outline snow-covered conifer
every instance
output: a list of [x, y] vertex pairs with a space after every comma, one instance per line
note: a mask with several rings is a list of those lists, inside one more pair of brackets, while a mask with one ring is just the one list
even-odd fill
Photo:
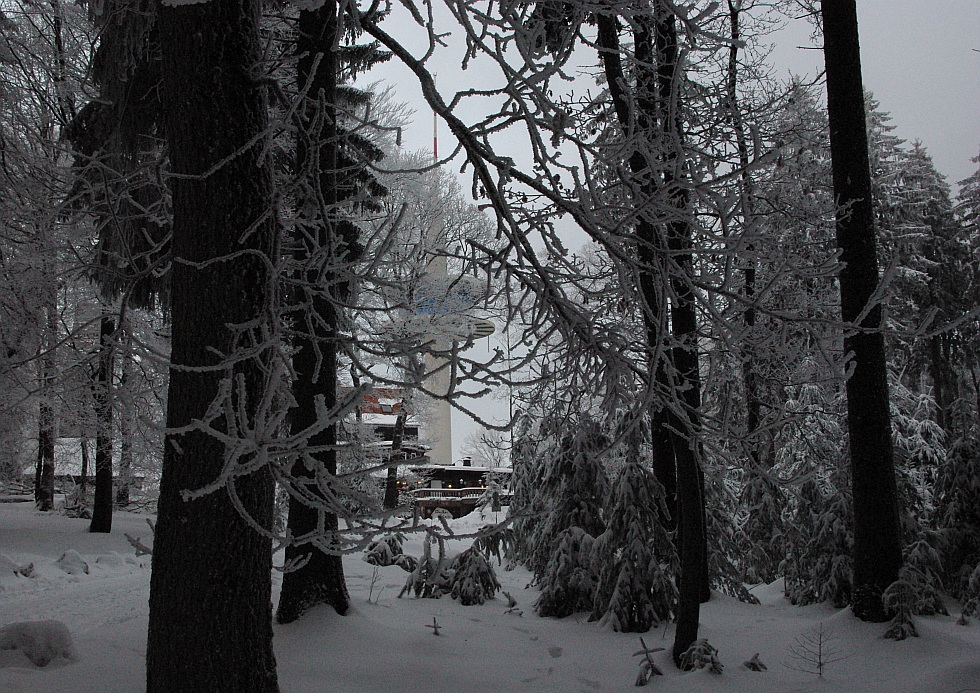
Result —
[[387, 566], [395, 564], [399, 556], [403, 555], [403, 549], [404, 535], [397, 533], [393, 533], [376, 539], [369, 544], [364, 553], [363, 559], [370, 564], [380, 566]]
[[601, 432], [598, 424], [590, 416], [582, 415], [575, 420], [567, 421], [561, 441], [550, 458], [546, 460], [540, 483], [539, 498], [546, 515], [537, 522], [528, 565], [540, 582], [547, 571], [551, 576], [556, 574], [549, 566], [557, 549], [556, 537], [569, 528], [578, 527], [593, 538], [601, 534], [606, 528], [601, 513], [608, 487], [605, 471], [598, 456], [609, 447], [609, 441]]
[[804, 605], [828, 600], [838, 608], [842, 608], [850, 603], [852, 580], [852, 551], [853, 541], [850, 494], [842, 474], [834, 474], [827, 491], [823, 491], [815, 481], [809, 479], [801, 489], [796, 512], [787, 532], [786, 593], [792, 603]]
[[609, 520], [606, 530], [595, 540], [593, 558], [598, 576], [598, 584], [590, 620], [600, 620], [600, 625], [622, 632], [644, 632], [670, 618], [676, 601], [676, 588], [669, 576], [673, 547], [660, 521], [661, 508], [664, 502], [663, 489], [651, 470], [642, 466], [635, 457], [623, 467], [614, 485], [607, 514]]
[[954, 597], [964, 598], [970, 590], [971, 576], [980, 564], [980, 442], [976, 434], [953, 442], [945, 463], [940, 469], [936, 486], [936, 509], [937, 525], [945, 540], [946, 587]]
[[592, 562], [594, 538], [579, 527], [569, 527], [558, 535], [557, 542], [540, 580], [542, 590], [535, 607], [539, 615], [562, 618], [577, 612], [591, 610], [593, 605], [597, 578]]
[[682, 655], [680, 668], [687, 671], [707, 668], [710, 673], [718, 675], [722, 674], [724, 666], [720, 661], [718, 657], [718, 650], [709, 643], [707, 639], [704, 638], [696, 640]]
[[489, 599], [492, 599], [500, 587], [492, 565], [475, 546], [462, 552], [456, 557], [451, 565], [450, 593], [453, 598], [458, 600], [464, 605], [482, 604]]

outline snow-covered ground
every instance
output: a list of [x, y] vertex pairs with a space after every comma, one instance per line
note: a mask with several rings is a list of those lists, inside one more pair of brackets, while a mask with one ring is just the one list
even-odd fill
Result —
[[[638, 671], [638, 635], [605, 632], [583, 614], [561, 620], [538, 618], [532, 608], [536, 593], [525, 570], [497, 571], [499, 581], [518, 601], [524, 615], [508, 614], [502, 595], [481, 606], [463, 606], [447, 597], [437, 600], [396, 598], [408, 574], [396, 566], [377, 569], [354, 555], [344, 561], [355, 609], [343, 619], [328, 609], [317, 610], [296, 624], [275, 627], [275, 644], [281, 689], [286, 693], [320, 692], [349, 693], [397, 692], [631, 691]], [[898, 642], [881, 638], [885, 626], [860, 623], [847, 611], [821, 605], [799, 608], [786, 603], [777, 584], [755, 590], [763, 605], [753, 607], [718, 594], [702, 608], [702, 634], [717, 648], [725, 670], [719, 677], [705, 670], [683, 674], [671, 666], [666, 650], [653, 656], [666, 675], [648, 683], [650, 691], [683, 691], [956, 693], [980, 690], [980, 624], [956, 625], [955, 615], [918, 618], [919, 638]], [[148, 540], [150, 533], [143, 516], [117, 512], [111, 535], [89, 535], [88, 522], [36, 511], [30, 503], [0, 504], [0, 553], [18, 566], [34, 563], [33, 577], [16, 576], [11, 569], [0, 575], [0, 626], [26, 620], [56, 619], [65, 623], [75, 638], [78, 662], [57, 661], [44, 668], [35, 667], [18, 651], [0, 651], [0, 692], [130, 693], [143, 690], [149, 575], [148, 557], [137, 558], [123, 532]], [[828, 665], [822, 678], [784, 666], [803, 666], [788, 649], [821, 625], [841, 659]], [[77, 551], [90, 571], [70, 574], [54, 563], [68, 550]], [[648, 646], [670, 648], [673, 627], [669, 625], [643, 635]], [[457, 533], [472, 531], [480, 521], [473, 515], [450, 524]], [[752, 672], [741, 665], [757, 652], [768, 671]], [[421, 554], [421, 538], [409, 537], [407, 553]], [[463, 541], [450, 543], [451, 552], [467, 547]], [[441, 636], [432, 635], [433, 617], [439, 623]]]

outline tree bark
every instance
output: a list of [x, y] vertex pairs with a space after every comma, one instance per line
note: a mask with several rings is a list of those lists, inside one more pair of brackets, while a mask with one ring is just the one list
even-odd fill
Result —
[[[337, 2], [328, 0], [319, 9], [299, 12], [297, 43], [299, 84], [309, 86], [307, 102], [303, 105], [297, 143], [297, 174], [308, 181], [311, 196], [298, 204], [306, 211], [319, 209], [311, 218], [298, 218], [294, 242], [298, 269], [297, 296], [301, 310], [297, 317], [293, 366], [295, 373], [293, 392], [297, 404], [290, 414], [292, 433], [298, 434], [317, 423], [315, 400], [321, 396], [328, 410], [336, 404], [339, 333], [342, 301], [348, 296], [347, 283], [337, 269], [348, 260], [350, 242], [338, 231], [342, 222], [338, 219], [336, 98], [339, 62], [334, 47], [338, 32]], [[350, 605], [341, 555], [323, 550], [322, 546], [332, 542], [326, 535], [315, 544], [308, 540], [286, 547], [286, 561], [301, 561], [301, 567], [284, 574], [276, 620], [281, 623], [292, 622], [317, 604], [328, 604], [343, 616]], [[318, 485], [336, 474], [337, 426], [334, 422], [307, 440], [312, 452], [297, 461], [292, 468], [294, 483], [305, 486], [312, 495], [320, 495]], [[338, 530], [337, 514], [313, 507], [290, 494], [287, 525], [291, 536], [302, 538]]]
[[131, 347], [132, 339], [128, 321], [121, 317], [120, 322], [125, 334], [126, 348], [121, 354], [121, 361], [120, 390], [124, 395], [118, 399], [120, 412], [119, 425], [120, 453], [118, 471], [118, 482], [116, 488], [115, 501], [117, 507], [126, 508], [131, 502], [130, 492], [132, 483], [133, 457], [134, 413], [134, 404], [132, 395], [127, 389], [131, 383], [133, 366]]
[[173, 178], [172, 348], [165, 448], [152, 562], [147, 661], [147, 692], [268, 693], [279, 691], [272, 644], [271, 541], [249, 524], [230, 498], [232, 486], [242, 509], [260, 526], [271, 529], [275, 481], [267, 467], [248, 469], [241, 461], [225, 487], [203, 497], [187, 498], [183, 494], [218, 480], [233, 450], [202, 428], [213, 402], [223, 396], [226, 406], [209, 422], [216, 430], [239, 435], [228, 426], [253, 426], [275, 345], [265, 340], [258, 327], [272, 318], [275, 279], [269, 269], [278, 257], [270, 158], [261, 154], [269, 116], [264, 91], [254, 72], [260, 55], [258, 0], [211, 0], [206, 3], [159, 7], [164, 122]]
[[98, 363], [94, 389], [94, 406], [97, 424], [96, 436], [95, 491], [92, 516], [89, 532], [107, 533], [111, 532], [113, 503], [112, 436], [113, 410], [111, 397], [114, 366], [114, 349], [112, 343], [115, 331], [115, 323], [108, 314], [103, 313], [100, 322], [100, 341]]
[[88, 478], [90, 461], [89, 458], [88, 439], [83, 435], [80, 439], [81, 465], [81, 481], [80, 485], [81, 497], [84, 499], [87, 493]]
[[740, 207], [744, 231], [750, 239], [746, 247], [749, 257], [745, 263], [743, 284], [745, 304], [744, 319], [746, 338], [742, 340], [742, 373], [746, 399], [745, 438], [748, 451], [750, 469], [757, 473], [762, 470], [761, 442], [758, 438], [761, 410], [760, 390], [754, 350], [753, 335], [757, 317], [754, 302], [756, 290], [756, 265], [753, 257], [754, 245], [752, 239], [755, 234], [755, 216], [753, 206], [754, 188], [749, 167], [750, 161], [746, 130], [738, 96], [738, 53], [741, 36], [740, 18], [742, 10], [740, 1], [728, 0], [729, 16], [732, 43], [729, 49], [728, 84], [728, 106], [734, 130], [740, 170], [739, 177], [739, 189]]
[[46, 318], [42, 343], [42, 352], [38, 366], [42, 392], [39, 406], [37, 463], [35, 479], [35, 502], [39, 510], [48, 511], [54, 509], [55, 478], [55, 457], [56, 427], [54, 383], [56, 376], [56, 351], [58, 339], [58, 323], [57, 290], [55, 285], [45, 287], [46, 297], [44, 308]]
[[[691, 262], [688, 194], [682, 183], [682, 151], [683, 131], [675, 100], [679, 74], [677, 34], [671, 9], [658, 2], [652, 16], [638, 15], [633, 18], [636, 86], [633, 98], [627, 93], [615, 21], [611, 15], [597, 14], [598, 44], [618, 121], [625, 138], [645, 138], [645, 144], [636, 148], [629, 161], [640, 200], [668, 199], [671, 211], [670, 220], [663, 224], [663, 210], [639, 209], [636, 228], [639, 291], [644, 301], [644, 317], [651, 383], [670, 403], [657, 405], [651, 411], [655, 473], [666, 488], [672, 523], [677, 523], [681, 561], [677, 635], [674, 646], [674, 662], [697, 638], [700, 603], [708, 598], [704, 525], [703, 484], [698, 457], [696, 434], [700, 396], [694, 299], [689, 279]], [[671, 331], [678, 346], [664, 350], [668, 282], [673, 294], [670, 312]], [[664, 142], [657, 161], [642, 152], [658, 151], [656, 141]]]
[[672, 652], [675, 664], [681, 666], [680, 657], [697, 639], [700, 604], [711, 596], [708, 585], [703, 472], [701, 468], [698, 436], [701, 389], [698, 359], [696, 307], [691, 281], [692, 269], [690, 204], [688, 191], [684, 184], [683, 128], [680, 111], [681, 67], [676, 21], [672, 8], [662, 1], [657, 3], [655, 34], [660, 121], [665, 137], [663, 184], [673, 211], [672, 219], [666, 224], [667, 246], [674, 266], [670, 272], [672, 293], [671, 328], [676, 345], [671, 350], [676, 372], [674, 382], [681, 411], [674, 415], [678, 429], [684, 433], [674, 437], [674, 449], [677, 466], [681, 573], [679, 588], [677, 626]]
[[852, 373], [846, 382], [848, 431], [852, 471], [854, 521], [854, 562], [852, 609], [861, 620], [880, 622], [889, 619], [881, 600], [882, 592], [897, 579], [902, 560], [898, 501], [892, 449], [884, 341], [880, 330], [882, 311], [880, 303], [874, 296], [879, 282], [871, 193], [871, 181], [860, 57], [856, 4], [854, 0], [821, 1], [834, 191], [837, 208], [836, 237], [843, 265], [839, 276], [842, 316], [845, 325], [844, 352], [851, 354]]
[[395, 424], [387, 471], [387, 475], [383, 505], [384, 509], [393, 509], [398, 506], [397, 463], [402, 457], [401, 450], [404, 439], [404, 433], [407, 416], [406, 402], [402, 400]]
[[[668, 371], [669, 353], [665, 345], [668, 312], [665, 272], [658, 257], [662, 257], [666, 245], [652, 210], [637, 209], [635, 233], [637, 260], [637, 285], [643, 304], [642, 316], [646, 340], [649, 386], [651, 393], [660, 393], [660, 397], [654, 395], [650, 413], [652, 469], [664, 489], [665, 511], [660, 519], [668, 530], [676, 529], [678, 515], [676, 465], [669, 413], [661, 398], [670, 390]], [[621, 58], [617, 25], [612, 15], [598, 14], [597, 18], [600, 55], [618, 121], [625, 137], [654, 137], [656, 128], [656, 76], [652, 69], [637, 68], [636, 72], [635, 105], [630, 99]], [[653, 167], [639, 148], [631, 154], [628, 162], [637, 188], [637, 198], [643, 200], [656, 199], [659, 183], [652, 173]], [[648, 29], [636, 37], [637, 60], [643, 65], [651, 66], [653, 58], [652, 37]]]

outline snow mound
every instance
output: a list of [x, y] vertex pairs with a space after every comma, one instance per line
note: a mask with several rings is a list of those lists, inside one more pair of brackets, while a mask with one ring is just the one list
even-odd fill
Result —
[[65, 624], [56, 620], [35, 621], [15, 623], [0, 628], [0, 650], [20, 650], [35, 666], [42, 667], [59, 658], [74, 662], [78, 659], [71, 634]]
[[61, 557], [55, 562], [63, 571], [70, 575], [89, 574], [89, 566], [75, 549], [69, 549], [63, 553]]

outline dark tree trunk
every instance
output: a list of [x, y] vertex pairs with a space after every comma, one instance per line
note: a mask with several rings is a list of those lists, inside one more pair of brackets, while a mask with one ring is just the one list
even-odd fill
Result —
[[46, 320], [42, 354], [39, 363], [42, 396], [39, 404], [37, 462], [35, 480], [35, 500], [38, 510], [49, 511], [54, 509], [56, 421], [54, 403], [55, 399], [54, 386], [56, 371], [55, 351], [57, 347], [58, 321], [56, 289], [52, 286], [47, 289], [47, 299], [45, 303]]
[[397, 482], [398, 461], [402, 458], [401, 451], [404, 439], [404, 433], [407, 416], [407, 409], [404, 401], [402, 400], [393, 433], [393, 437], [389, 459], [383, 505], [384, 509], [393, 509], [397, 507], [399, 494]]
[[80, 438], [81, 466], [81, 495], [83, 499], [86, 497], [89, 471], [90, 465], [88, 443], [88, 439], [84, 436]]
[[133, 398], [128, 391], [132, 376], [132, 355], [131, 350], [132, 344], [131, 333], [128, 327], [129, 323], [122, 316], [120, 322], [125, 334], [126, 348], [121, 354], [120, 390], [124, 395], [118, 399], [120, 413], [119, 424], [120, 453], [115, 502], [118, 507], [125, 508], [130, 504], [130, 492], [132, 481], [133, 458], [134, 406]]
[[[348, 261], [348, 242], [339, 231], [337, 181], [337, 130], [335, 122], [338, 63], [334, 47], [338, 25], [336, 0], [328, 0], [318, 9], [299, 13], [297, 43], [299, 84], [309, 87], [308, 98], [301, 111], [297, 140], [297, 172], [314, 192], [311, 199], [300, 201], [300, 208], [320, 210], [310, 218], [298, 219], [294, 242], [298, 269], [297, 297], [301, 312], [297, 315], [293, 363], [296, 378], [293, 389], [296, 406], [291, 413], [291, 428], [295, 435], [317, 424], [315, 401], [321, 396], [328, 409], [337, 403], [338, 335], [342, 300], [347, 296], [346, 281], [338, 273], [338, 266]], [[319, 538], [320, 547], [304, 539], [324, 531], [328, 533], [338, 530], [337, 514], [313, 507], [291, 495], [287, 524], [290, 534], [301, 541], [286, 548], [286, 561], [301, 561], [300, 567], [284, 574], [276, 618], [279, 623], [290, 623], [318, 604], [329, 604], [340, 614], [346, 614], [350, 605], [341, 555], [323, 550], [322, 545], [332, 543], [329, 536]], [[314, 497], [319, 495], [318, 485], [336, 473], [337, 427], [335, 423], [310, 437], [312, 470], [302, 458], [292, 468], [293, 481]]]
[[[674, 647], [675, 661], [697, 638], [700, 603], [708, 598], [704, 525], [703, 480], [700, 468], [696, 434], [700, 395], [694, 298], [689, 276], [691, 268], [689, 202], [683, 182], [682, 128], [675, 97], [679, 51], [673, 13], [664, 5], [658, 3], [653, 16], [639, 15], [633, 17], [636, 89], [631, 99], [622, 63], [615, 19], [609, 15], [597, 14], [599, 49], [620, 127], [627, 138], [645, 138], [649, 145], [638, 145], [629, 162], [639, 200], [667, 199], [675, 213], [663, 232], [659, 229], [661, 210], [639, 209], [636, 230], [639, 290], [644, 302], [644, 317], [652, 389], [669, 403], [656, 405], [651, 412], [655, 472], [667, 491], [672, 523], [677, 523], [681, 568], [677, 636]], [[672, 291], [671, 331], [678, 346], [665, 352], [667, 283]], [[654, 160], [649, 155], [658, 140], [671, 147]]]
[[271, 541], [257, 532], [229, 499], [232, 488], [242, 509], [261, 527], [272, 528], [274, 480], [268, 468], [249, 470], [238, 464], [238, 474], [226, 486], [199, 498], [182, 495], [218, 480], [233, 451], [193, 422], [206, 420], [212, 403], [222, 396], [227, 406], [209, 425], [228, 433], [228, 421], [252, 427], [275, 345], [264, 341], [260, 330], [240, 327], [265, 323], [276, 309], [269, 267], [278, 257], [270, 159], [261, 155], [269, 118], [264, 90], [254, 74], [260, 54], [259, 3], [254, 0], [212, 0], [206, 3], [158, 7], [162, 60], [164, 121], [173, 178], [172, 352], [166, 426], [173, 432], [166, 437], [152, 563], [147, 661], [147, 692], [271, 693], [279, 690], [272, 644]]
[[676, 346], [671, 350], [676, 371], [675, 380], [681, 411], [676, 414], [678, 429], [686, 435], [675, 436], [675, 454], [677, 465], [681, 573], [680, 577], [677, 626], [672, 652], [675, 663], [680, 667], [680, 657], [697, 638], [700, 603], [711, 597], [708, 585], [703, 473], [701, 469], [698, 436], [701, 389], [698, 359], [696, 306], [692, 284], [691, 217], [688, 189], [684, 185], [683, 129], [680, 111], [680, 54], [674, 13], [666, 3], [658, 2], [656, 13], [655, 40], [660, 119], [665, 138], [663, 183], [674, 212], [673, 220], [666, 224], [667, 244], [674, 266], [670, 272], [672, 293], [671, 327]]
[[103, 314], [100, 321], [100, 348], [94, 388], [94, 406], [97, 424], [96, 439], [95, 482], [95, 493], [90, 532], [107, 533], [111, 531], [113, 502], [112, 439], [112, 379], [114, 367], [114, 348], [112, 342], [116, 326], [110, 316]]
[[54, 426], [55, 420], [52, 406], [42, 399], [39, 410], [38, 447], [35, 480], [35, 500], [38, 510], [49, 511], [54, 508], [54, 478], [55, 466], [54, 459], [55, 445]]
[[750, 161], [746, 130], [738, 96], [738, 53], [741, 36], [740, 16], [742, 11], [740, 3], [729, 0], [728, 4], [732, 43], [730, 47], [728, 71], [728, 106], [735, 135], [740, 169], [739, 180], [740, 208], [744, 232], [750, 238], [746, 248], [748, 256], [744, 266], [744, 297], [745, 302], [744, 320], [747, 336], [742, 341], [742, 372], [746, 401], [745, 435], [750, 469], [757, 474], [762, 470], [761, 442], [758, 437], [761, 412], [761, 402], [753, 339], [757, 316], [754, 304], [756, 277], [753, 238], [755, 234], [755, 217], [753, 208], [754, 188], [749, 167]]
[[934, 398], [936, 406], [936, 416], [938, 425], [946, 432], [951, 441], [954, 437], [954, 423], [951, 416], [952, 392], [953, 388], [948, 377], [949, 367], [948, 349], [944, 349], [944, 343], [949, 339], [947, 334], [933, 335], [929, 340], [929, 373], [933, 383]]
[[902, 562], [900, 524], [889, 415], [889, 399], [880, 303], [872, 303], [879, 281], [872, 207], [870, 172], [855, 0], [822, 1], [823, 28], [834, 192], [837, 209], [837, 239], [843, 265], [840, 274], [842, 318], [845, 324], [844, 351], [851, 354], [852, 374], [846, 384], [854, 514], [854, 565], [852, 609], [861, 620], [879, 622], [889, 619], [881, 600], [882, 592], [897, 579]]
[[[650, 410], [652, 469], [664, 489], [666, 513], [661, 519], [666, 528], [673, 530], [677, 524], [676, 467], [669, 412], [662, 402], [670, 388], [667, 366], [669, 355], [665, 345], [667, 326], [666, 270], [659, 259], [663, 254], [665, 241], [652, 212], [641, 208], [636, 221], [637, 283], [643, 303], [642, 316], [646, 341], [650, 392], [655, 392]], [[636, 103], [631, 102], [627, 89], [626, 73], [623, 69], [616, 20], [609, 15], [599, 14], [598, 18], [598, 45], [618, 121], [625, 136], [654, 138], [656, 132], [656, 75], [652, 69], [637, 69]], [[651, 173], [652, 166], [642, 151], [636, 150], [629, 158], [630, 168], [635, 177], [638, 199], [647, 200], [656, 199], [659, 182]], [[648, 29], [636, 37], [637, 61], [650, 66], [653, 58], [653, 39]]]

